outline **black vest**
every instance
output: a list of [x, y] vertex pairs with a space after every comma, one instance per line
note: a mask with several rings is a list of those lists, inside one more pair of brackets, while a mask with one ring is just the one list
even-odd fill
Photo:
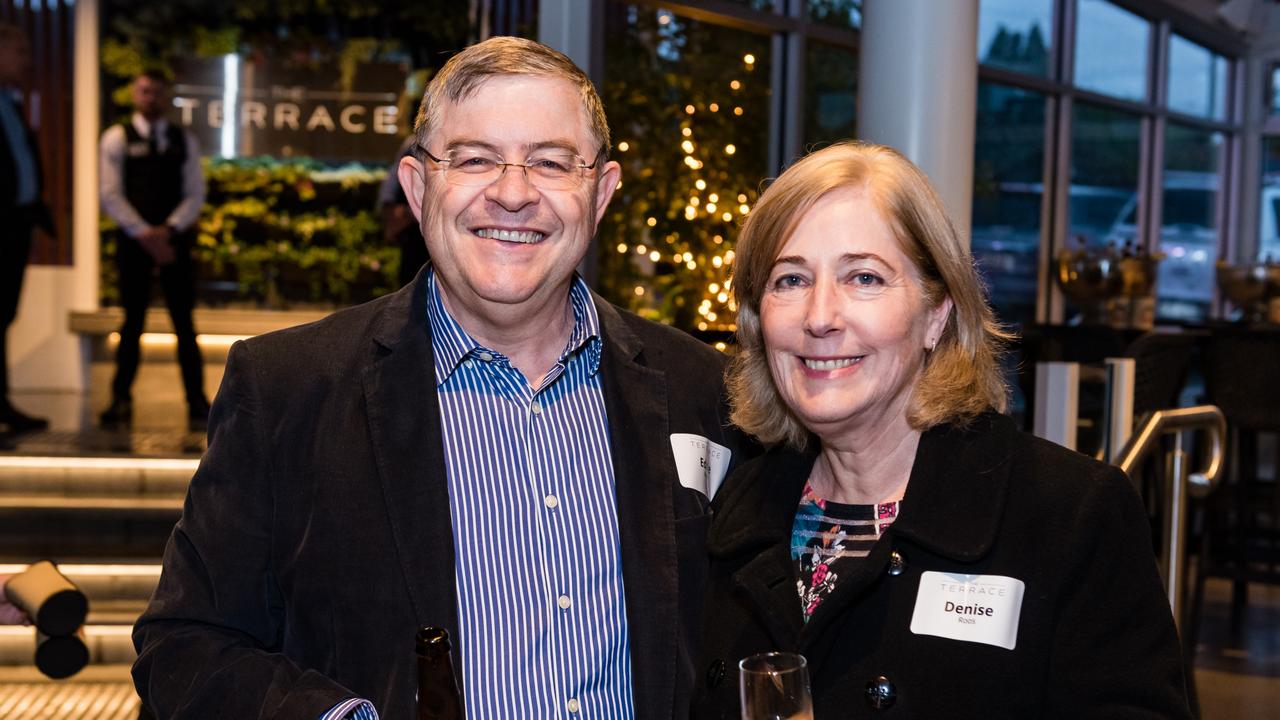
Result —
[[163, 225], [172, 211], [180, 204], [183, 198], [183, 166], [187, 158], [187, 144], [182, 130], [171, 122], [167, 126], [167, 146], [163, 153], [139, 134], [131, 122], [123, 122], [122, 126], [126, 134], [126, 148], [123, 172], [126, 198], [136, 211], [151, 225]]

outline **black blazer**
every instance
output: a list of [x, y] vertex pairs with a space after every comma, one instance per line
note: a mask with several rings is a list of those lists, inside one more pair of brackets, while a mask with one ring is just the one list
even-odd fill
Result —
[[[419, 624], [457, 628], [453, 546], [423, 273], [411, 285], [387, 297], [333, 315], [317, 323], [265, 335], [234, 345], [211, 417], [209, 449], [191, 483], [182, 517], [168, 543], [159, 587], [133, 633], [139, 655], [133, 674], [141, 698], [162, 718], [272, 717], [312, 720], [347, 696], [371, 699], [384, 719], [412, 717], [416, 679], [412, 639]], [[623, 312], [596, 298], [604, 342], [602, 372], [616, 484], [636, 713], [638, 719], [687, 716], [693, 682], [693, 655], [706, 570], [705, 535], [710, 523], [708, 501], [679, 483], [669, 438], [672, 432], [698, 433], [739, 453], [742, 444], [726, 423], [720, 354], [685, 334]]]
[[[715, 497], [715, 519], [709, 540], [713, 569], [706, 607], [707, 635], [693, 717], [738, 719], [737, 661], [750, 654], [772, 650], [799, 651], [808, 658], [817, 718], [1189, 718], [1179, 646], [1154, 561], [1149, 525], [1136, 493], [1121, 471], [1016, 430], [1010, 418], [989, 412], [967, 430], [942, 425], [923, 433], [899, 516], [855, 573], [847, 572], [805, 625], [790, 551], [792, 520], [815, 456], [776, 450], [741, 467]], [[1026, 582], [1014, 650], [910, 632], [922, 573], [928, 571], [1010, 576]], [[897, 695], [890, 707], [872, 710], [866, 688], [879, 679]]]
[[[13, 148], [9, 145], [6, 134], [0, 128], [0, 222], [7, 226], [13, 224], [36, 226], [53, 233], [52, 218], [48, 209], [43, 200], [43, 176], [40, 153], [36, 138], [23, 117], [24, 136], [35, 165], [36, 184], [35, 199], [32, 204], [22, 207], [16, 206], [16, 195], [18, 191], [18, 181]], [[25, 114], [20, 103], [14, 101], [14, 108], [20, 117]], [[9, 92], [8, 89], [0, 87], [0, 92]]]

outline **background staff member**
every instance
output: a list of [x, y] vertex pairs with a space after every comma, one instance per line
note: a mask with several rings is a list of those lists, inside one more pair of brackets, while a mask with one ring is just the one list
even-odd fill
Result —
[[1144, 507], [1121, 471], [1017, 430], [1003, 411], [1007, 399], [997, 355], [1005, 335], [994, 322], [966, 244], [958, 237], [926, 176], [897, 152], [883, 146], [841, 143], [807, 156], [770, 185], [754, 209], [738, 241], [734, 281], [741, 349], [728, 376], [735, 423], [774, 448], [739, 469], [717, 494], [709, 548], [713, 559], [705, 619], [707, 634], [695, 717], [739, 718], [734, 666], [744, 655], [773, 650], [801, 652], [810, 662], [815, 717], [870, 718], [891, 707], [893, 718], [1189, 718], [1178, 639], [1159, 580]]
[[127, 426], [132, 418], [131, 388], [138, 369], [140, 340], [150, 299], [152, 277], [157, 270], [175, 334], [191, 429], [202, 430], [207, 422], [209, 407], [203, 388], [203, 363], [191, 317], [195, 298], [195, 276], [191, 253], [195, 225], [204, 202], [205, 184], [196, 137], [164, 118], [169, 104], [167, 77], [157, 71], [146, 71], [133, 80], [131, 95], [135, 111], [129, 120], [105, 130], [100, 147], [100, 187], [103, 210], [120, 226], [116, 256], [119, 273], [119, 292], [125, 315], [116, 356], [117, 370], [112, 385], [112, 402], [100, 417], [103, 427]]

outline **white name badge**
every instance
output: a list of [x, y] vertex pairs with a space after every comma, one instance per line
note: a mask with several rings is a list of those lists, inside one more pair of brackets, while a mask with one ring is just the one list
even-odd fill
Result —
[[671, 433], [670, 439], [680, 483], [685, 487], [699, 491], [709, 499], [714, 497], [726, 474], [731, 456], [731, 450], [700, 435], [685, 433]]
[[1015, 648], [1021, 608], [1025, 587], [1023, 581], [1006, 576], [957, 574], [928, 571], [922, 574], [910, 629], [913, 633], [992, 645], [1011, 650]]

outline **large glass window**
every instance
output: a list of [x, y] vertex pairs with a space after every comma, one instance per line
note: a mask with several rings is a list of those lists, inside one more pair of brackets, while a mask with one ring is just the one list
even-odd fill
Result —
[[1143, 204], [1137, 193], [1140, 155], [1140, 119], [1136, 115], [1085, 103], [1077, 103], [1074, 109], [1071, 156], [1072, 160], [1068, 204], [1068, 232], [1070, 248], [1116, 246], [1119, 250], [1126, 246], [1133, 247], [1137, 242], [1139, 211]]
[[820, 146], [831, 142], [853, 138], [855, 131], [856, 105], [857, 58], [850, 49], [810, 40], [806, 48], [804, 135], [804, 147]]
[[1151, 24], [1143, 18], [1104, 0], [1079, 0], [1077, 11], [1074, 81], [1077, 87], [1128, 100], [1143, 101], [1147, 99], [1149, 45], [1151, 34]]
[[1228, 63], [1224, 57], [1174, 34], [1170, 40], [1169, 70], [1167, 81], [1168, 108], [1177, 112], [1219, 120], [1225, 119], [1227, 111]]
[[1051, 49], [1053, 5], [1052, 0], [982, 0], [980, 7], [978, 45], [979, 60], [983, 64], [1032, 75], [1048, 76]]
[[1270, 78], [1269, 106], [1271, 114], [1280, 114], [1280, 65], [1277, 65], [1272, 68]]
[[618, 160], [623, 168], [621, 184], [600, 231], [598, 267], [601, 291], [614, 302], [688, 330], [727, 331], [732, 327], [735, 309], [726, 286], [733, 258], [732, 245], [741, 222], [757, 199], [761, 178], [768, 176], [771, 37], [703, 22], [644, 5], [611, 4], [607, 6], [605, 66], [603, 93]]
[[1034, 322], [1037, 296], [1037, 272], [1041, 235], [1041, 220], [1044, 191], [1042, 183], [1045, 141], [1045, 98], [1042, 93], [984, 82], [979, 85], [976, 131], [974, 203], [972, 217], [972, 250], [988, 287], [991, 301], [1002, 322], [1021, 324]]
[[1262, 148], [1263, 161], [1259, 229], [1259, 259], [1280, 262], [1280, 137], [1268, 137], [1263, 139]]
[[848, 29], [858, 29], [861, 25], [861, 16], [863, 0], [809, 0], [807, 4], [810, 19], [823, 24]]
[[1215, 282], [1214, 265], [1217, 259], [1220, 232], [1217, 212], [1221, 160], [1224, 138], [1221, 133], [1171, 123], [1166, 127], [1159, 249], [1165, 255], [1157, 270], [1157, 318], [1178, 321], [1202, 321], [1208, 317]]

